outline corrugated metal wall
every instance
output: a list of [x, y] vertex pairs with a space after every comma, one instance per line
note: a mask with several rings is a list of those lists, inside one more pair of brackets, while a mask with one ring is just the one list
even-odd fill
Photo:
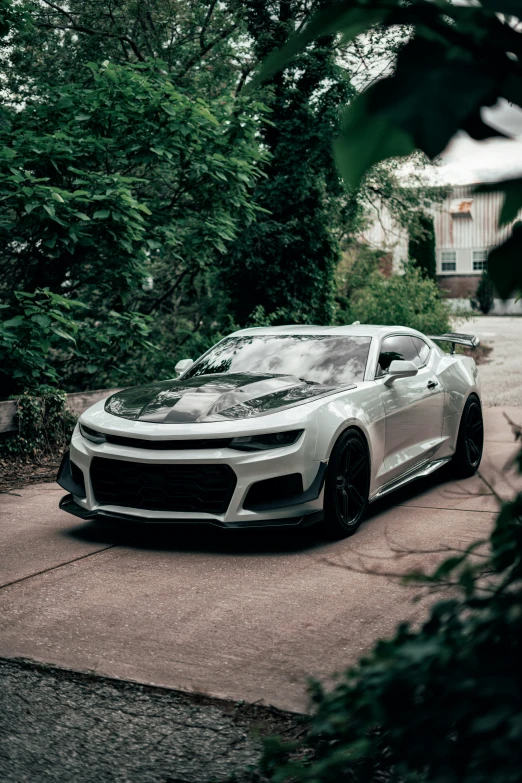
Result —
[[[499, 244], [506, 239], [510, 231], [509, 227], [498, 230], [498, 220], [504, 196], [499, 192], [474, 194], [471, 187], [461, 186], [454, 188], [444, 202], [433, 207], [437, 250], [446, 249], [488, 249]], [[470, 214], [450, 214], [451, 201], [468, 197], [472, 198], [473, 202]]]

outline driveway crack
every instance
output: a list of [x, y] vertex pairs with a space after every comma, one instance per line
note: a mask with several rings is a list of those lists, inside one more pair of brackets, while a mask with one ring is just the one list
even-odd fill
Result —
[[0, 590], [15, 585], [44, 574], [58, 570], [73, 563], [89, 558], [107, 551], [117, 546], [116, 544], [112, 544], [97, 550], [80, 556], [67, 561], [18, 578], [0, 585]]

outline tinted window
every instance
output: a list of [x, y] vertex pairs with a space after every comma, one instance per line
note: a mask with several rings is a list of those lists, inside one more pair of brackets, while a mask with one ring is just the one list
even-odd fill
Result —
[[412, 337], [413, 342], [417, 350], [418, 354], [418, 361], [415, 362], [419, 367], [425, 365], [427, 361], [430, 351], [429, 346], [420, 338], [416, 337]]
[[397, 360], [403, 360], [414, 361], [418, 366], [419, 357], [415, 346], [411, 337], [406, 335], [389, 337], [384, 339], [381, 346], [377, 371], [378, 376], [386, 373], [392, 361]]
[[236, 373], [275, 374], [293, 375], [311, 382], [326, 384], [342, 384], [363, 380], [371, 341], [371, 337], [360, 336], [272, 335], [232, 336], [211, 349], [209, 353], [192, 367], [184, 378], [207, 374]]

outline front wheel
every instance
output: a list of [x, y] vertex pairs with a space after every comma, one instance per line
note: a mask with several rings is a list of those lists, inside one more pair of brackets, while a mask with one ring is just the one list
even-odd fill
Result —
[[471, 477], [478, 470], [482, 457], [484, 437], [484, 431], [482, 411], [480, 401], [476, 395], [472, 393], [466, 402], [461, 419], [453, 463], [456, 475], [461, 478]]
[[364, 516], [368, 502], [370, 479], [370, 462], [367, 443], [358, 430], [350, 429], [343, 433], [336, 442], [331, 455], [325, 484], [323, 529], [330, 538], [344, 538], [354, 533], [360, 525]]

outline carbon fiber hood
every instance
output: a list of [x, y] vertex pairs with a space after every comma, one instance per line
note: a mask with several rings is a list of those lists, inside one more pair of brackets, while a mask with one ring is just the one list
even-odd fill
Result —
[[157, 423], [189, 423], [241, 419], [274, 412], [278, 409], [289, 407], [326, 394], [331, 394], [343, 387], [309, 383], [293, 376], [258, 374], [217, 374], [197, 376], [186, 380], [169, 380], [123, 390], [111, 396], [105, 403], [105, 410], [113, 415], [132, 420]]

